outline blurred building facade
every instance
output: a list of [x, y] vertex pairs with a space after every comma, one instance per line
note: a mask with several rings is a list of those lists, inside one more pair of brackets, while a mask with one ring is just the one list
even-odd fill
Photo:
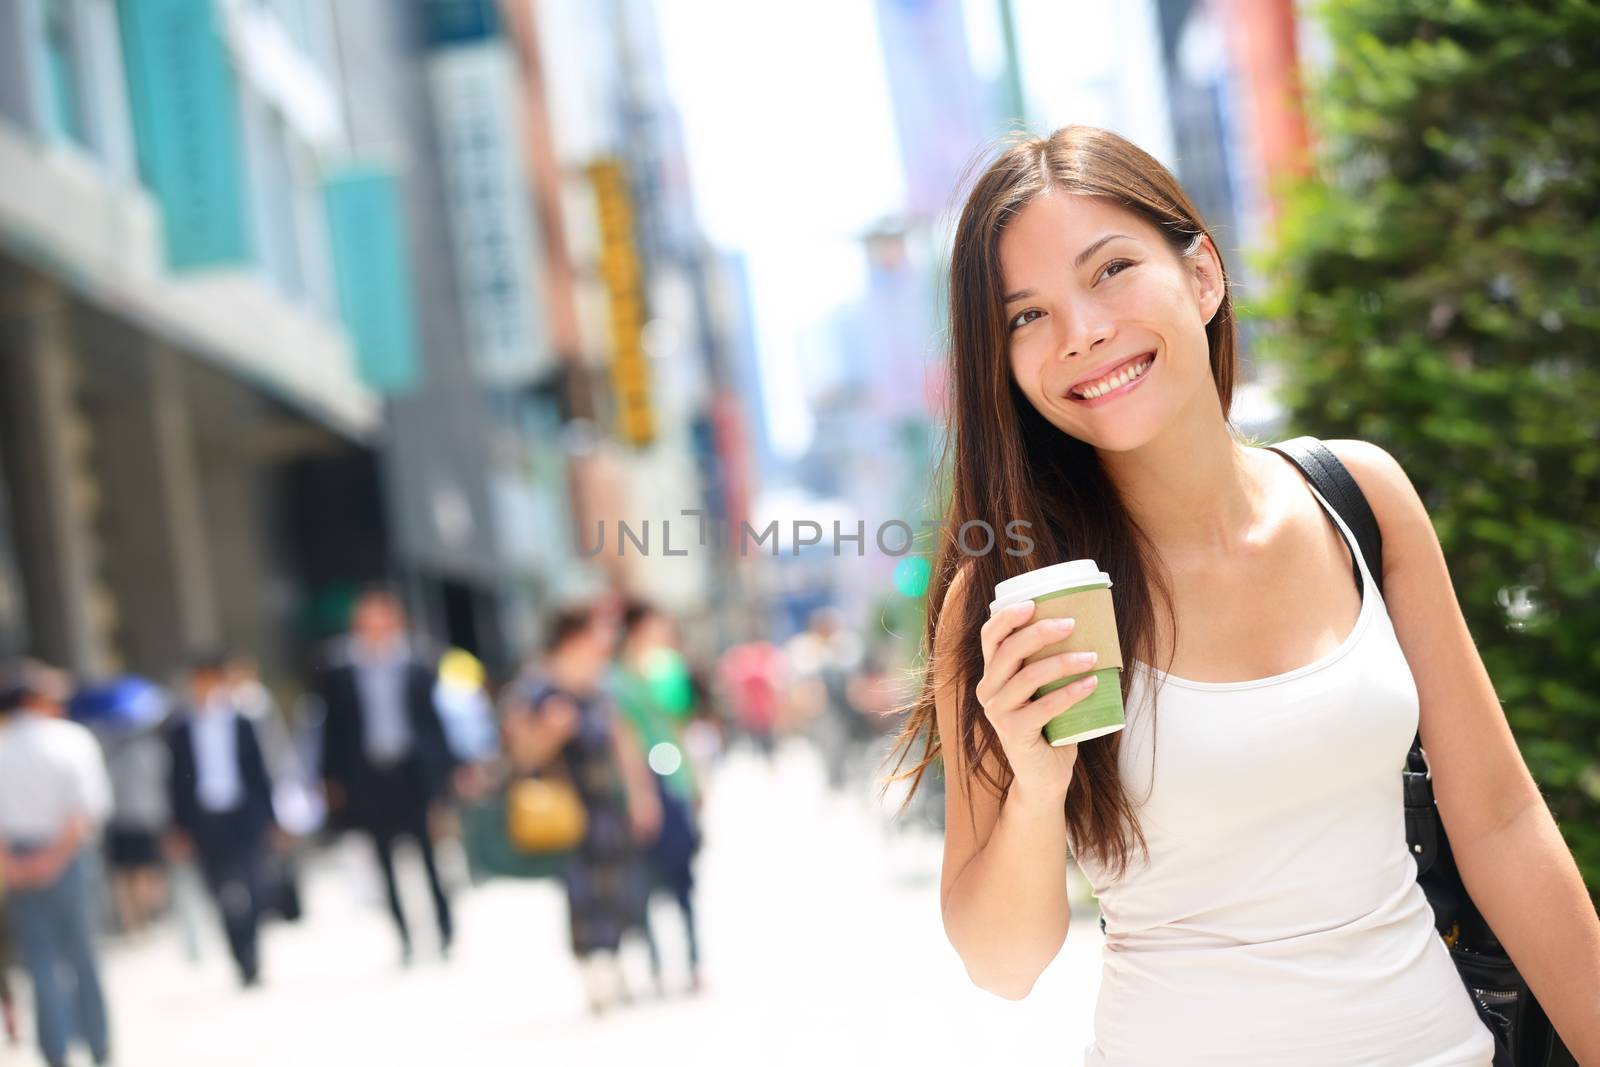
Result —
[[[953, 213], [959, 208], [962, 176], [1003, 123], [987, 106], [1004, 99], [986, 88], [972, 61], [966, 10], [960, 0], [876, 0], [875, 14], [905, 197], [899, 212], [858, 235], [865, 280], [860, 296], [837, 315], [833, 340], [843, 354], [840, 376], [812, 400], [818, 429], [804, 468], [811, 489], [849, 503], [851, 534], [864, 522], [865, 544], [843, 543], [840, 558], [815, 569], [815, 582], [803, 583], [786, 625], [802, 627], [808, 600], [821, 599], [836, 604], [852, 625], [871, 621], [881, 597], [893, 594], [893, 575], [901, 560], [930, 546], [923, 523], [935, 519], [939, 506], [931, 492], [945, 379], [942, 294], [943, 241], [953, 229]], [[899, 527], [877, 535], [890, 522], [905, 523], [917, 539], [911, 549]]]
[[343, 63], [342, 87], [350, 129], [343, 171], [377, 175], [391, 186], [407, 229], [409, 298], [394, 314], [414, 313], [417, 340], [412, 364], [386, 379], [382, 455], [397, 576], [423, 631], [480, 655], [496, 672], [508, 669], [535, 637], [539, 612], [575, 576], [568, 482], [561, 449], [560, 364], [546, 313], [544, 234], [525, 183], [524, 133], [514, 53], [494, 3], [435, 0], [415, 5], [353, 0], [330, 9]]
[[[743, 423], [729, 352], [732, 316], [723, 275], [697, 224], [677, 120], [668, 95], [651, 2], [632, 0], [576, 5], [550, 0], [517, 0], [507, 5], [525, 67], [541, 75], [522, 79], [529, 92], [542, 94], [529, 108], [547, 124], [552, 162], [541, 173], [559, 177], [561, 242], [572, 276], [552, 288], [571, 306], [567, 440], [588, 492], [578, 508], [580, 552], [614, 584], [715, 629], [717, 609], [739, 594], [739, 570], [717, 551], [714, 531], [742, 521], [748, 492]], [[646, 552], [618, 540], [619, 519], [638, 537], [649, 523]]]
[[163, 677], [195, 647], [223, 642], [256, 650], [270, 676], [297, 672], [319, 640], [337, 629], [354, 590], [372, 579], [396, 583], [428, 637], [471, 649], [496, 670], [508, 668], [535, 637], [542, 608], [606, 584], [605, 567], [577, 556], [574, 516], [605, 509], [606, 492], [591, 463], [611, 388], [577, 373], [582, 302], [562, 234], [567, 174], [553, 158], [543, 83], [515, 31], [526, 8], [483, 0], [339, 0], [19, 0], [4, 7], [0, 40], [0, 358], [0, 641], [94, 675], [125, 668]]
[[[91, 674], [124, 667], [161, 675], [197, 645], [222, 642], [256, 648], [269, 672], [291, 671], [365, 580], [396, 579], [423, 630], [505, 669], [534, 641], [545, 608], [613, 586], [696, 618], [767, 597], [787, 602], [793, 625], [811, 604], [834, 601], [858, 619], [900, 565], [873, 542], [880, 522], [927, 518], [943, 387], [939, 285], [962, 172], [992, 137], [1017, 123], [1093, 122], [1117, 128], [1171, 163], [1214, 227], [1243, 287], [1251, 283], [1242, 255], [1270, 224], [1272, 176], [1298, 168], [1307, 136], [1294, 94], [1297, 39], [1305, 24], [1291, 0], [1145, 0], [1113, 10], [1021, 0], [874, 0], [873, 12], [905, 203], [858, 235], [862, 288], [839, 307], [804, 376], [810, 394], [778, 397], [762, 385], [750, 277], [739, 252], [708, 248], [698, 223], [651, 0], [417, 0], [15, 0], [0, 11], [0, 564], [0, 647], [28, 649]], [[818, 502], [865, 526], [864, 557], [740, 555], [701, 542], [701, 528], [737, 531], [762, 480], [802, 510]], [[808, 457], [779, 464], [765, 430], [772, 403], [804, 404], [816, 430]], [[1110, 44], [1070, 71], [1038, 43], [1080, 15], [1082, 32]], [[1275, 407], [1247, 364], [1236, 413], [1247, 429], [1271, 428]], [[622, 522], [649, 547], [621, 545]]]
[[329, 581], [381, 575], [387, 551], [379, 501], [370, 486], [379, 407], [336, 312], [338, 300], [315, 160], [342, 131], [326, 38], [307, 5], [227, 4], [195, 0], [18, 0], [0, 13], [0, 264], [0, 464], [9, 520], [7, 568], [16, 575], [4, 640], [86, 674], [130, 669], [161, 676], [197, 647], [225, 640], [255, 649], [269, 669], [288, 669], [317, 589]]
[[[1263, 285], [1251, 253], [1269, 244], [1277, 215], [1277, 184], [1286, 179], [1305, 175], [1310, 137], [1299, 90], [1303, 37], [1315, 33], [1314, 20], [1291, 0], [1156, 0], [1175, 143], [1175, 172], [1212, 230], [1242, 304]], [[1247, 317], [1240, 324], [1241, 375], [1235, 393], [1233, 420], [1244, 431], [1271, 440], [1284, 425], [1284, 410], [1275, 397], [1276, 375], [1251, 357], [1257, 324]]]

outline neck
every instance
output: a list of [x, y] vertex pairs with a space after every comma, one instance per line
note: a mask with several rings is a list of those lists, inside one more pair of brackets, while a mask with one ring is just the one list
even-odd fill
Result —
[[1102, 465], [1129, 512], [1169, 562], [1233, 552], [1246, 545], [1266, 511], [1265, 493], [1251, 449], [1235, 441], [1225, 423], [1212, 412], [1211, 416], [1175, 421], [1156, 438], [1136, 449], [1117, 453], [1100, 452]]

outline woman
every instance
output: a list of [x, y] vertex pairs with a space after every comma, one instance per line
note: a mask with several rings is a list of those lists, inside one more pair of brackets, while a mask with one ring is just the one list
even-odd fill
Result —
[[[929, 590], [930, 672], [900, 739], [902, 760], [928, 730], [912, 781], [942, 756], [948, 793], [941, 903], [947, 934], [978, 986], [1020, 1000], [1061, 947], [1070, 922], [1065, 872], [1069, 848], [1097, 892], [1106, 924], [1105, 964], [1087, 1064], [1489, 1064], [1493, 1046], [1438, 936], [1404, 842], [1399, 773], [1419, 719], [1447, 829], [1468, 888], [1580, 1062], [1600, 1062], [1600, 927], [1574, 864], [1523, 763], [1461, 615], [1428, 516], [1405, 474], [1385, 451], [1360, 441], [1328, 442], [1367, 495], [1383, 532], [1383, 588], [1352, 589], [1352, 561], [1366, 573], [1350, 532], [1285, 459], [1241, 441], [1228, 420], [1236, 369], [1235, 327], [1226, 274], [1214, 243], [1172, 175], [1146, 153], [1105, 130], [1073, 126], [1008, 148], [978, 177], [961, 214], [951, 264], [952, 494], [945, 536]], [[995, 582], [1032, 567], [1090, 557], [1113, 576], [1128, 729], [1078, 746], [1049, 747], [1040, 727], [1088, 691], [1075, 684], [1030, 701], [1038, 685], [1088, 667], [1057, 657], [1019, 669], [1022, 658], [1070, 632], [1070, 624], [1031, 620], [1032, 604], [987, 617]], [[1025, 558], [962, 549], [954, 533], [974, 519], [998, 530], [1025, 519], [1033, 550]]]
[[582, 968], [590, 1010], [598, 1014], [628, 995], [617, 955], [624, 933], [632, 929], [647, 933], [645, 910], [650, 880], [640, 852], [658, 833], [662, 815], [653, 780], [633, 732], [601, 685], [611, 654], [612, 639], [587, 609], [574, 609], [558, 614], [551, 627], [544, 665], [517, 680], [509, 697], [505, 725], [508, 754], [515, 769], [527, 774], [557, 763], [580, 796], [587, 814], [585, 835], [565, 871], [571, 947]]
[[[690, 990], [697, 993], [703, 988], [694, 900], [694, 859], [700, 847], [698, 816], [702, 803], [698, 775], [685, 740], [685, 725], [693, 711], [693, 694], [687, 665], [674, 646], [673, 624], [668, 617], [644, 602], [629, 602], [622, 613], [620, 650], [609, 680], [619, 706], [641, 741], [657, 790], [662, 814], [660, 831], [646, 855], [657, 884], [671, 894], [684, 924]], [[652, 958], [658, 988], [661, 984], [660, 959]]]
[[163, 720], [131, 724], [96, 723], [96, 733], [102, 745], [112, 786], [113, 811], [105, 836], [112, 899], [121, 931], [130, 934], [142, 933], [164, 908], [167, 896], [165, 862], [161, 852], [161, 835], [169, 826], [171, 814], [167, 796], [168, 751], [162, 735]]

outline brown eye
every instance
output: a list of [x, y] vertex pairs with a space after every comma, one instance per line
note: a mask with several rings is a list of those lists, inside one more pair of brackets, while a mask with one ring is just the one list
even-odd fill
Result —
[[1029, 316], [1035, 316], [1042, 315], [1042, 311], [1038, 309], [1026, 309], [1010, 320], [1009, 329], [1013, 331], [1021, 327], [1034, 320]]
[[1119, 259], [1111, 262], [1102, 270], [1102, 277], [1113, 277], [1134, 264], [1131, 261]]

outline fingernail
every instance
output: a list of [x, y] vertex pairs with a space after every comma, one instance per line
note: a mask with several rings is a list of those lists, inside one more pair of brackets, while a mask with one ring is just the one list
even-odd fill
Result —
[[1069, 618], [1060, 618], [1049, 621], [1050, 629], [1057, 631], [1066, 631], [1075, 626], [1075, 619]]
[[1075, 663], [1086, 665], [1093, 664], [1098, 659], [1098, 653], [1093, 651], [1073, 653]]
[[1093, 688], [1099, 683], [1098, 675], [1091, 675], [1073, 684], [1080, 690], [1088, 690]]

